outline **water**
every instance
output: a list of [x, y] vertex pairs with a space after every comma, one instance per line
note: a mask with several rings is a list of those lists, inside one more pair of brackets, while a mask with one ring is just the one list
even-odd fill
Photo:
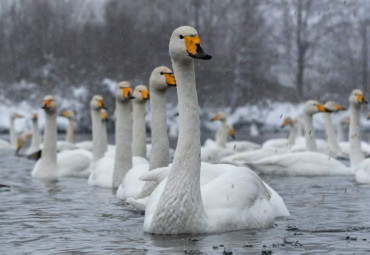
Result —
[[223, 254], [225, 249], [236, 254], [258, 254], [269, 249], [274, 254], [285, 253], [346, 253], [350, 254], [370, 252], [370, 224], [369, 220], [370, 202], [370, 185], [355, 185], [353, 177], [319, 177], [315, 178], [295, 177], [262, 177], [268, 183], [284, 198], [291, 215], [291, 217], [278, 219], [274, 228], [259, 230], [238, 231], [209, 235], [189, 235], [167, 236], [144, 234], [142, 230], [143, 216], [138, 212], [132, 211], [116, 198], [112, 190], [90, 187], [85, 179], [62, 179], [55, 183], [47, 183], [32, 179], [30, 175], [34, 162], [23, 158], [16, 158], [13, 154], [0, 151], [0, 184], [11, 185], [10, 189], [0, 187], [0, 254], [14, 254], [25, 253], [44, 254], [80, 252], [84, 253], [157, 254], [161, 253], [182, 254]]

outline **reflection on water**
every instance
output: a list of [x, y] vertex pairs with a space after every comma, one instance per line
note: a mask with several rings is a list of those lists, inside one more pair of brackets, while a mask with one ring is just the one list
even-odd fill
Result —
[[0, 152], [0, 184], [11, 186], [0, 189], [0, 254], [33, 252], [37, 254], [45, 254], [65, 252], [107, 253], [112, 252], [131, 254], [157, 254], [161, 252], [176, 253], [192, 253], [223, 254], [224, 250], [240, 254], [252, 252], [260, 254], [262, 250], [270, 250], [274, 253], [301, 252], [363, 253], [370, 252], [370, 224], [369, 220], [370, 202], [370, 185], [355, 185], [352, 177], [321, 177], [315, 178], [293, 177], [262, 177], [284, 198], [291, 213], [291, 217], [278, 219], [274, 228], [269, 229], [241, 231], [210, 235], [189, 235], [167, 236], [144, 234], [142, 230], [143, 216], [139, 213], [126, 208], [122, 202], [115, 198], [112, 190], [90, 187], [84, 179], [62, 179], [52, 184], [32, 179], [30, 175], [34, 162], [21, 158], [16, 158], [10, 153]]

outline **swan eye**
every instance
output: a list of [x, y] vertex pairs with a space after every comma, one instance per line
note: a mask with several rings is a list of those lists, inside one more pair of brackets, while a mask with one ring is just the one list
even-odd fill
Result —
[[160, 75], [163, 75], [165, 73], [161, 72], [160, 71]]
[[182, 39], [185, 37], [181, 35], [180, 34], [179, 38]]

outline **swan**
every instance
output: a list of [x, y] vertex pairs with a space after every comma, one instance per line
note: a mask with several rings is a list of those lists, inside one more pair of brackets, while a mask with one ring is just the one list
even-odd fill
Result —
[[58, 153], [57, 152], [57, 125], [56, 121], [57, 113], [57, 103], [53, 96], [48, 95], [44, 97], [44, 104], [42, 108], [45, 110], [45, 124], [44, 145], [41, 157], [34, 166], [31, 174], [33, 178], [42, 179], [55, 180], [61, 177], [86, 177], [89, 175], [89, 171], [93, 155], [85, 150], [68, 150]]
[[247, 164], [253, 169], [265, 174], [291, 176], [306, 176], [329, 175], [349, 175], [354, 174], [352, 170], [334, 158], [316, 151], [317, 149], [315, 141], [314, 128], [313, 130], [312, 118], [313, 114], [320, 112], [325, 112], [330, 111], [314, 100], [310, 100], [305, 103], [304, 112], [305, 138], [307, 151], [301, 152], [294, 152], [271, 156]]
[[4, 140], [0, 139], [0, 149], [9, 150], [13, 150], [17, 148], [17, 139], [15, 131], [15, 119], [19, 118], [23, 118], [23, 116], [21, 114], [17, 113], [12, 113], [10, 116], [10, 125], [9, 129], [10, 143]]
[[[139, 179], [143, 174], [151, 170], [162, 167], [167, 167], [169, 162], [169, 141], [167, 131], [166, 97], [166, 92], [168, 88], [176, 86], [176, 81], [172, 70], [164, 66], [159, 66], [154, 69], [150, 75], [149, 84], [151, 96], [150, 102], [151, 108], [151, 121], [152, 145], [149, 164], [142, 164], [135, 166], [128, 171], [119, 187], [117, 191], [117, 198], [124, 200], [130, 198], [134, 199], [138, 198], [142, 198], [150, 195], [155, 188], [160, 183], [152, 182], [146, 183]], [[142, 125], [145, 125], [144, 120]]]
[[350, 123], [350, 117], [346, 115], [343, 115], [339, 120], [337, 124], [337, 139], [339, 143], [344, 142], [346, 141], [344, 132], [343, 127], [345, 125], [349, 125]]
[[262, 148], [281, 148], [290, 147], [294, 145], [296, 137], [298, 132], [296, 126], [295, 128], [296, 122], [297, 121], [295, 121], [289, 117], [286, 117], [283, 121], [281, 127], [290, 126], [290, 129], [287, 140], [286, 138], [280, 138], [270, 139], [264, 142], [262, 146]]
[[364, 98], [363, 92], [358, 89], [354, 89], [351, 93], [349, 97], [350, 111], [350, 126], [349, 130], [350, 152], [350, 164], [355, 173], [355, 181], [360, 184], [370, 184], [370, 159], [365, 159], [364, 155], [361, 149], [361, 145], [360, 114], [361, 104], [367, 104], [367, 102]]
[[[168, 178], [161, 182], [151, 195], [146, 208], [143, 232], [161, 234], [202, 233], [210, 233], [230, 231], [239, 229], [273, 227], [275, 216], [274, 206], [270, 201], [272, 196], [268, 188], [254, 172], [247, 168], [237, 167], [230, 165], [208, 165], [216, 172], [221, 172], [220, 175], [201, 187], [200, 182], [201, 177], [199, 109], [195, 83], [194, 64], [193, 58], [208, 59], [212, 57], [206, 54], [200, 46], [200, 41], [196, 29], [186, 26], [175, 29], [171, 37], [169, 47], [174, 72], [176, 76], [179, 107], [180, 128], [178, 142], [173, 163]], [[281, 199], [280, 207], [286, 207]]]
[[93, 110], [96, 105], [91, 103], [92, 114], [93, 118], [93, 125], [95, 125], [95, 130], [93, 127], [93, 134], [94, 150], [99, 150], [102, 156], [93, 164], [88, 182], [91, 185], [106, 188], [118, 188], [127, 171], [133, 167], [131, 166], [145, 163], [148, 161], [140, 157], [132, 157], [131, 138], [132, 140], [131, 129], [132, 131], [131, 123], [130, 100], [133, 99], [130, 83], [123, 81], [118, 84], [115, 97], [116, 99], [116, 107], [115, 114], [116, 118], [115, 127], [115, 136], [116, 144], [115, 149], [104, 154], [105, 150], [100, 142], [95, 143], [95, 140], [102, 136], [101, 125], [97, 125], [94, 121], [96, 118], [100, 119], [101, 117], [100, 113]]
[[24, 143], [28, 141], [28, 140], [32, 138], [32, 132], [27, 131], [25, 132], [24, 132], [20, 135], [19, 135], [17, 139], [16, 154], [17, 155], [19, 156], [19, 152], [21, 149]]
[[38, 115], [35, 111], [32, 115], [32, 139], [30, 147], [27, 149], [26, 154], [27, 156], [31, 155], [40, 151], [41, 138], [38, 123]]

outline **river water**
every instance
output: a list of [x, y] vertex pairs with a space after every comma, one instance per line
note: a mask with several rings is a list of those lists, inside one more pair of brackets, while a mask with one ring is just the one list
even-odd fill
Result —
[[35, 161], [15, 157], [11, 152], [0, 151], [0, 183], [11, 186], [0, 188], [0, 254], [19, 254], [24, 253], [43, 254], [66, 253], [85, 253], [154, 254], [164, 253], [173, 254], [232, 254], [268, 254], [305, 253], [328, 253], [337, 254], [370, 253], [370, 185], [356, 185], [353, 177], [317, 177], [313, 178], [297, 177], [275, 177], [263, 176], [264, 180], [282, 196], [291, 214], [288, 218], [276, 219], [276, 227], [268, 229], [237, 231], [219, 234], [205, 235], [183, 235], [167, 236], [144, 234], [142, 228], [143, 216], [140, 212], [132, 211], [113, 195], [115, 191], [88, 186], [86, 179], [62, 179], [55, 183], [46, 183], [29, 177]]

